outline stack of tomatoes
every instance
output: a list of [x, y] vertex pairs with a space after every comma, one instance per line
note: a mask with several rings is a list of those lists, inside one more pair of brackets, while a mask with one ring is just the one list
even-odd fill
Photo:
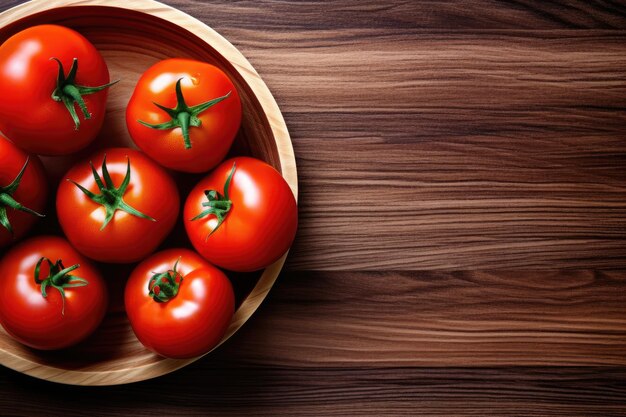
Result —
[[[207, 63], [184, 59], [166, 59], [147, 69], [138, 82], [126, 109], [126, 123], [133, 142], [141, 149], [111, 148], [100, 150], [76, 164], [63, 177], [58, 186], [49, 189], [44, 168], [37, 155], [55, 156], [72, 154], [90, 145], [103, 126], [108, 90], [113, 85], [104, 59], [87, 39], [69, 28], [52, 25], [30, 27], [8, 39], [0, 48], [0, 129], [7, 139], [0, 137], [0, 246], [6, 249], [0, 262], [0, 324], [17, 341], [36, 349], [59, 349], [78, 343], [99, 327], [108, 306], [106, 277], [99, 270], [104, 263], [138, 263], [126, 281], [124, 305], [134, 332], [145, 346], [163, 356], [181, 358], [198, 356], [212, 349], [222, 338], [234, 315], [235, 295], [226, 271], [258, 271], [279, 259], [291, 246], [297, 227], [297, 206], [291, 190], [280, 174], [266, 163], [246, 156], [224, 160], [240, 127], [242, 106], [234, 83], [219, 69]], [[154, 253], [174, 228], [180, 213], [181, 200], [170, 170], [207, 174], [185, 198], [182, 214], [185, 230], [193, 248], [173, 248]], [[56, 196], [56, 216], [64, 236], [38, 236], [19, 242], [44, 214], [48, 198]]]

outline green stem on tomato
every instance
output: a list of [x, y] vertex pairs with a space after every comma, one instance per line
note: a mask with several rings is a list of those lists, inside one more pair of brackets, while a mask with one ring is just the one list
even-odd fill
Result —
[[53, 57], [49, 59], [56, 61], [58, 65], [58, 71], [56, 87], [50, 97], [57, 102], [62, 102], [70, 114], [75, 125], [75, 130], [78, 130], [80, 126], [80, 121], [75, 108], [75, 102], [79, 106], [85, 119], [90, 119], [91, 115], [84, 101], [83, 96], [96, 93], [105, 89], [115, 84], [118, 80], [99, 86], [91, 87], [78, 85], [75, 80], [78, 69], [78, 59], [74, 57], [70, 70], [66, 76], [64, 70], [63, 65], [58, 58]]
[[168, 114], [172, 119], [168, 121], [160, 124], [151, 124], [138, 119], [137, 122], [147, 127], [158, 130], [167, 130], [177, 128], [181, 128], [185, 149], [191, 149], [192, 145], [189, 133], [191, 127], [201, 127], [201, 120], [197, 117], [207, 109], [226, 99], [231, 95], [231, 90], [225, 95], [194, 106], [188, 106], [185, 101], [182, 91], [181, 85], [182, 77], [177, 81], [175, 89], [177, 100], [177, 105], [173, 108], [169, 108], [155, 102], [153, 104]]
[[154, 301], [161, 303], [166, 302], [174, 298], [178, 294], [181, 283], [182, 285], [183, 278], [181, 274], [177, 271], [177, 267], [180, 260], [180, 256], [175, 263], [173, 268], [161, 273], [154, 273], [148, 284], [149, 293], [148, 295], [153, 298]]
[[21, 211], [40, 217], [44, 217], [46, 216], [24, 206], [13, 197], [19, 186], [23, 175], [29, 163], [29, 159], [28, 156], [20, 171], [14, 179], [9, 185], [2, 187], [0, 185], [0, 224], [12, 234], [13, 234], [13, 229], [7, 214], [7, 209], [11, 209]]
[[[50, 287], [55, 288], [61, 294], [62, 300], [62, 315], [64, 315], [65, 307], [65, 289], [89, 285], [86, 279], [69, 274], [80, 267], [80, 264], [75, 264], [69, 267], [65, 268], [61, 259], [59, 259], [54, 263], [49, 259], [45, 257], [40, 258], [35, 267], [34, 274], [35, 282], [41, 286], [41, 294], [45, 299], [47, 296], [47, 289]], [[44, 261], [49, 265], [49, 273], [45, 278], [41, 279], [40, 276], [41, 266]]]
[[155, 219], [137, 210], [124, 201], [123, 197], [130, 183], [131, 174], [130, 159], [127, 159], [127, 171], [122, 183], [119, 187], [115, 187], [106, 164], [106, 155], [104, 155], [102, 166], [102, 179], [96, 170], [92, 162], [90, 161], [93, 176], [101, 194], [95, 194], [76, 182], [68, 178], [67, 180], [74, 184], [88, 197], [93, 201], [105, 207], [105, 219], [100, 230], [103, 230], [113, 218], [117, 210], [121, 210], [134, 216], [152, 221], [156, 221]]
[[232, 168], [225, 182], [223, 190], [223, 195], [215, 190], [206, 190], [204, 191], [207, 201], [203, 202], [202, 206], [207, 208], [190, 220], [194, 221], [213, 214], [218, 220], [217, 224], [207, 236], [206, 240], [219, 228], [226, 218], [233, 205], [232, 201], [230, 200], [229, 193], [230, 184], [232, 180], [236, 167], [236, 163], [233, 163]]

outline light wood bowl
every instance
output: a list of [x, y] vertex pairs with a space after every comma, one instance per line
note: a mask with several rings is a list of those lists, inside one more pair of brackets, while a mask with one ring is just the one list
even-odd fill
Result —
[[[60, 158], [42, 158], [51, 178], [51, 187], [55, 187], [63, 174], [78, 159], [104, 146], [133, 146], [125, 125], [124, 109], [140, 75], [156, 61], [170, 57], [188, 57], [212, 63], [226, 72], [234, 82], [241, 96], [244, 114], [241, 128], [231, 153], [249, 155], [265, 160], [280, 171], [297, 197], [297, 171], [291, 141], [281, 113], [272, 95], [253, 67], [239, 51], [223, 37], [206, 25], [181, 11], [151, 0], [46, 0], [25, 3], [0, 14], [0, 43], [16, 32], [36, 24], [53, 23], [74, 28], [95, 44], [106, 60], [112, 79], [122, 79], [110, 92], [104, 128], [93, 146], [77, 155]], [[135, 337], [124, 313], [122, 296], [126, 275], [133, 269], [131, 265], [105, 270], [111, 293], [112, 302], [106, 318], [96, 334], [76, 347], [56, 352], [42, 352], [23, 347], [0, 329], [0, 364], [31, 376], [61, 383], [81, 385], [114, 385], [149, 379], [174, 371], [199, 359], [179, 360], [165, 359], [146, 350]], [[240, 303], [230, 326], [221, 343], [227, 340], [250, 318], [274, 284], [285, 260], [286, 255], [260, 273], [231, 275]], [[182, 199], [201, 176], [177, 174], [176, 178]], [[163, 246], [189, 245], [181, 233], [174, 233]], [[58, 226], [54, 223], [39, 225], [39, 231], [58, 233]]]

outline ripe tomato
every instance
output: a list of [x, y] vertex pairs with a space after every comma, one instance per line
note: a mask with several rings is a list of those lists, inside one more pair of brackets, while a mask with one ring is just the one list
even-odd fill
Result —
[[146, 347], [158, 354], [172, 358], [188, 358], [198, 356], [208, 352], [220, 342], [228, 327], [234, 313], [234, 293], [230, 282], [223, 272], [210, 264], [194, 252], [186, 249], [170, 249], [155, 254], [138, 265], [129, 278], [125, 290], [125, 303], [126, 311], [135, 334]]
[[241, 123], [241, 103], [236, 88], [226, 74], [216, 67], [206, 63], [185, 59], [167, 59], [154, 65], [145, 72], [138, 82], [127, 108], [126, 119], [129, 132], [136, 145], [163, 166], [185, 172], [204, 172], [216, 166], [227, 154]]
[[57, 194], [56, 207], [60, 224], [67, 238], [78, 251], [90, 258], [105, 262], [126, 263], [138, 261], [156, 249], [174, 226], [179, 210], [180, 202], [177, 188], [170, 176], [158, 165], [139, 151], [123, 148], [113, 148], [100, 151], [87, 160], [79, 163], [66, 174], [67, 181], [61, 181]]
[[18, 148], [8, 140], [0, 137], [0, 247], [5, 246], [23, 236], [33, 225], [37, 217], [44, 217], [40, 213], [45, 207], [47, 192], [47, 182], [41, 162], [36, 156], [30, 156]]
[[89, 261], [79, 254], [62, 238], [50, 236], [41, 236], [24, 241], [6, 254], [0, 263], [0, 322], [6, 331], [18, 341], [33, 348], [47, 350], [64, 348], [75, 344], [87, 337], [94, 331], [103, 319], [108, 303], [107, 289], [98, 271]]
[[274, 168], [262, 161], [247, 157], [236, 157], [222, 163], [210, 174], [196, 185], [187, 198], [184, 209], [184, 222], [187, 233], [196, 250], [209, 261], [224, 268], [236, 271], [253, 271], [267, 266], [280, 258], [289, 248], [295, 236], [297, 225], [297, 208], [295, 199], [288, 184]]
[[0, 49], [0, 90], [5, 99], [0, 100], [0, 131], [20, 147], [34, 153], [49, 155], [69, 154], [85, 147], [95, 138], [103, 123], [107, 95], [106, 88], [110, 86], [108, 70], [105, 61], [93, 45], [76, 31], [57, 25], [42, 25], [30, 27], [16, 34], [3, 43]]

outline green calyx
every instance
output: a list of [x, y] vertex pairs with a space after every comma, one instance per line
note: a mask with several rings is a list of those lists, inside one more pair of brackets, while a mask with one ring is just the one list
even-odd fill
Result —
[[[44, 298], [47, 297], [47, 291], [48, 287], [54, 288], [60, 292], [62, 299], [63, 306], [62, 309], [62, 315], [64, 315], [65, 301], [65, 288], [71, 288], [80, 287], [88, 285], [88, 281], [83, 278], [71, 275], [69, 274], [80, 267], [80, 265], [76, 264], [66, 268], [64, 266], [60, 259], [53, 263], [47, 258], [41, 257], [37, 263], [35, 268], [34, 275], [35, 282], [41, 286], [41, 293]], [[48, 262], [49, 270], [48, 276], [43, 279], [40, 278], [40, 272], [41, 266], [44, 261]]]
[[126, 174], [121, 185], [116, 188], [108, 171], [106, 164], [106, 155], [104, 155], [102, 166], [103, 181], [90, 160], [90, 164], [95, 181], [100, 191], [100, 194], [95, 194], [73, 180], [68, 179], [93, 201], [104, 206], [106, 210], [106, 217], [100, 230], [103, 230], [113, 218], [116, 211], [121, 210], [134, 216], [152, 221], [157, 221], [153, 218], [140, 212], [126, 203], [123, 198], [130, 182], [131, 175], [130, 164], [130, 159], [128, 158]]
[[202, 203], [202, 206], [207, 208], [199, 214], [191, 219], [191, 221], [197, 220], [209, 215], [215, 215], [218, 220], [218, 222], [214, 229], [207, 235], [207, 239], [219, 228], [227, 216], [232, 206], [232, 202], [229, 196], [229, 187], [237, 165], [233, 162], [233, 166], [224, 184], [223, 195], [215, 190], [206, 190], [204, 191], [207, 201]]
[[9, 221], [7, 214], [7, 208], [21, 211], [40, 217], [45, 217], [45, 215], [41, 214], [22, 205], [13, 198], [13, 195], [19, 187], [20, 182], [29, 162], [29, 158], [27, 158], [25, 163], [16, 177], [10, 184], [4, 187], [0, 187], [0, 224], [12, 234], [13, 234], [13, 229]]
[[199, 114], [218, 103], [229, 97], [231, 93], [230, 91], [225, 95], [194, 106], [189, 107], [186, 103], [182, 93], [181, 84], [182, 77], [176, 84], [177, 107], [173, 108], [168, 108], [153, 101], [153, 104], [167, 113], [171, 117], [170, 121], [159, 124], [150, 124], [144, 121], [138, 120], [139, 123], [147, 127], [159, 130], [166, 130], [181, 127], [185, 148], [190, 150], [192, 146], [189, 134], [190, 127], [197, 127], [201, 126], [201, 121], [198, 117]]
[[176, 270], [180, 259], [179, 257], [172, 269], [166, 271], [161, 273], [154, 273], [150, 280], [148, 285], [149, 289], [149, 296], [153, 298], [157, 302], [161, 303], [169, 301], [177, 295], [183, 279], [182, 275]]
[[76, 74], [78, 69], [78, 61], [75, 57], [69, 72], [65, 77], [63, 65], [59, 59], [52, 57], [51, 60], [55, 60], [58, 64], [59, 68], [56, 87], [51, 96], [53, 100], [63, 103], [73, 119], [75, 126], [75, 130], [78, 130], [80, 126], [80, 121], [75, 108], [75, 103], [78, 105], [86, 119], [91, 119], [91, 114], [89, 112], [82, 96], [96, 93], [113, 85], [120, 80], [117, 80], [104, 85], [93, 87], [82, 86], [75, 83]]

